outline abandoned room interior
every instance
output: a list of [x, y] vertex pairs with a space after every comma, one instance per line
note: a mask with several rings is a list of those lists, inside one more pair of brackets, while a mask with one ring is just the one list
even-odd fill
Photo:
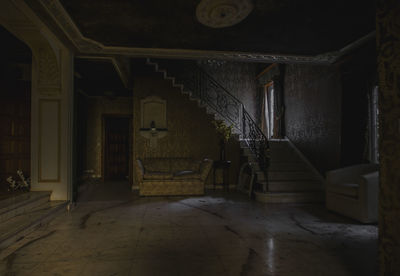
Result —
[[396, 0], [358, 1], [218, 0], [134, 1], [46, 0], [0, 0], [1, 75], [0, 106], [0, 275], [385, 275], [400, 275], [400, 3]]

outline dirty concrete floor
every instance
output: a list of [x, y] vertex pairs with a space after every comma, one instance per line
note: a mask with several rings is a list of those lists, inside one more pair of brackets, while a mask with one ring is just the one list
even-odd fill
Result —
[[141, 198], [135, 197], [127, 201], [80, 202], [71, 212], [61, 214], [47, 225], [43, 226], [9, 248], [0, 253], [0, 275], [183, 275], [308, 275], [330, 275], [334, 276], [347, 275], [377, 275], [377, 227], [373, 225], [362, 225], [352, 220], [330, 213], [321, 205], [308, 204], [304, 205], [271, 204], [267, 205], [248, 200], [244, 195], [233, 193], [217, 193], [199, 197], [169, 197]]

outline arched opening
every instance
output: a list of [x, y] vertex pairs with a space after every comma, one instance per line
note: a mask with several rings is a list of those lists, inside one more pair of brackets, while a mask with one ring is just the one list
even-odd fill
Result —
[[0, 41], [2, 41], [3, 52], [1, 50], [0, 77], [1, 81], [0, 98], [0, 198], [12, 195], [20, 191], [22, 189], [11, 187], [11, 182], [15, 181], [17, 186], [22, 180], [18, 172], [19, 170], [27, 180], [31, 174], [31, 89], [32, 53], [29, 47], [0, 25]]

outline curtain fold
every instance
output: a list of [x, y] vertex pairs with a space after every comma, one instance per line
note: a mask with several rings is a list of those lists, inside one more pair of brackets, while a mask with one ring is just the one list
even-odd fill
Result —
[[268, 125], [267, 127], [268, 121], [266, 117], [268, 111], [266, 103], [266, 99], [265, 94], [266, 94], [266, 90], [265, 86], [264, 86], [260, 88], [259, 95], [260, 115], [259, 113], [260, 123], [260, 127], [263, 133], [268, 137]]

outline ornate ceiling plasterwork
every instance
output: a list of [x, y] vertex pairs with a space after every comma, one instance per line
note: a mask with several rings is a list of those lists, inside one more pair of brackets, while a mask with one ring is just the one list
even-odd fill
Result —
[[239, 23], [247, 17], [254, 7], [251, 0], [202, 0], [198, 5], [196, 9], [196, 16], [199, 22], [209, 27], [214, 28], [220, 28], [227, 27], [235, 25]]
[[106, 46], [98, 42], [83, 36], [79, 29], [73, 21], [62, 5], [58, 0], [38, 0], [74, 44], [81, 54], [92, 55], [114, 55], [136, 57], [171, 58], [182, 59], [213, 59], [230, 60], [250, 62], [277, 63], [297, 63], [320, 64], [331, 64], [338, 60], [343, 55], [355, 47], [375, 36], [375, 31], [345, 47], [345, 51], [341, 50], [314, 56], [274, 54], [268, 53], [252, 53], [244, 52], [222, 51], [191, 50], [185, 49], [140, 48], [111, 46]]

